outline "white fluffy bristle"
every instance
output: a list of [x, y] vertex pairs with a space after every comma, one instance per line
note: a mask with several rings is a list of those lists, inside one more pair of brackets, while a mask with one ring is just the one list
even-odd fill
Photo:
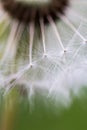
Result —
[[43, 95], [44, 91], [46, 91], [46, 95], [48, 98], [52, 98], [63, 103], [64, 105], [68, 105], [72, 102], [71, 94], [79, 95], [79, 91], [85, 86], [86, 88], [87, 84], [87, 12], [87, 1], [85, 0], [72, 0], [66, 16], [61, 16], [60, 14], [60, 22], [56, 23], [55, 23], [51, 17], [52, 16], [48, 16], [48, 19], [50, 24], [49, 26], [45, 26], [43, 22], [43, 19], [40, 19], [41, 36], [39, 39], [39, 32], [37, 28], [35, 28], [35, 26], [33, 22], [28, 26], [26, 28], [23, 24], [19, 24], [16, 20], [11, 20], [3, 11], [2, 13], [2, 8], [0, 8], [0, 26], [1, 30], [0, 33], [1, 37], [5, 37], [0, 39], [0, 60], [1, 58], [0, 67], [0, 88], [5, 87], [6, 91], [7, 94], [10, 90], [12, 88], [19, 85], [24, 85], [28, 92], [29, 90], [29, 95], [31, 96], [37, 91], [38, 91]]

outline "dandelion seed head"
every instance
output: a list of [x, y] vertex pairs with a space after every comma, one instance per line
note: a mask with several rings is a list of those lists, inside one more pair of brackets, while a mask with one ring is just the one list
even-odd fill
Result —
[[[37, 93], [43, 96], [56, 102], [60, 103], [65, 106], [69, 106], [72, 101], [72, 93], [77, 96], [82, 88], [87, 85], [87, 80], [86, 82], [87, 76], [86, 72], [87, 70], [87, 27], [86, 29], [87, 24], [86, 17], [85, 8], [83, 9], [84, 5], [87, 7], [86, 0], [82, 0], [84, 1], [78, 0], [74, 1], [70, 0], [71, 6], [68, 6], [68, 9], [64, 15], [58, 12], [56, 14], [56, 18], [60, 18], [60, 21], [55, 21], [54, 17], [50, 14], [45, 16], [49, 22], [49, 26], [45, 23], [43, 15], [38, 17], [39, 25], [39, 30], [35, 23], [35, 20], [29, 20], [27, 25], [22, 22], [23, 19], [17, 20], [14, 18], [11, 19], [5, 9], [2, 12], [4, 5], [1, 9], [0, 18], [1, 16], [0, 25], [1, 30], [0, 39], [1, 43], [0, 44], [0, 51], [1, 49], [0, 56], [0, 77], [1, 88], [6, 88], [6, 94], [13, 88], [17, 86], [23, 87], [27, 90], [31, 103], [35, 93]], [[22, 2], [23, 5], [24, 1], [13, 1], [17, 4]], [[13, 14], [19, 16], [20, 12], [17, 11]], [[7, 1], [3, 0], [5, 1], [1, 1], [1, 5]], [[32, 18], [29, 13], [29, 18]], [[64, 1], [60, 0], [60, 3]], [[5, 37], [5, 38], [1, 39], [1, 37]], [[8, 3], [12, 1], [10, 0]], [[28, 5], [29, 7], [29, 2]]]

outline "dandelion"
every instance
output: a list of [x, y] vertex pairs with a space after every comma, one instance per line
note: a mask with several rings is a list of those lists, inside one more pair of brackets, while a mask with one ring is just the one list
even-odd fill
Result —
[[0, 29], [1, 27], [0, 36], [1, 37], [0, 44], [0, 60], [1, 58], [0, 65], [0, 83], [1, 81], [0, 87], [5, 89], [5, 95], [13, 88], [17, 86], [24, 86], [27, 90], [29, 94], [29, 100], [37, 91], [43, 95], [44, 92], [47, 98], [52, 98], [63, 103], [65, 105], [69, 105], [71, 101], [71, 93], [78, 95], [79, 91], [83, 86], [87, 86], [87, 80], [86, 82], [87, 74], [86, 75], [87, 67], [87, 58], [86, 60], [87, 54], [87, 39], [86, 32], [87, 32], [86, 28], [87, 24], [86, 13], [87, 0], [82, 0], [84, 1], [78, 0], [73, 1], [71, 0], [44, 0], [43, 2], [39, 0], [31, 2], [30, 0], [22, 1], [24, 0], [1, 0], [0, 5]]

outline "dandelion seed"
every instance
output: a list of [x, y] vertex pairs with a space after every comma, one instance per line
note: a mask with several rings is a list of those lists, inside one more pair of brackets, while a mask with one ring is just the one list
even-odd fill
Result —
[[[70, 104], [71, 100], [70, 97], [71, 91], [76, 92], [85, 84], [87, 87], [87, 83], [85, 80], [87, 76], [86, 72], [87, 68], [86, 66], [87, 64], [86, 56], [87, 57], [86, 49], [87, 51], [87, 46], [86, 27], [84, 32], [83, 26], [87, 23], [86, 14], [83, 15], [83, 11], [81, 16], [80, 12], [73, 7], [80, 4], [82, 8], [85, 4], [87, 7], [87, 2], [84, 0], [83, 1], [79, 0], [71, 1], [73, 0], [55, 0], [35, 1], [37, 2], [28, 0], [27, 2], [22, 0], [0, 0], [0, 27], [3, 25], [2, 31], [0, 31], [0, 37], [6, 33], [7, 29], [9, 34], [5, 40], [0, 40], [1, 42], [0, 48], [1, 52], [0, 57], [1, 61], [0, 62], [0, 76], [2, 75], [3, 79], [1, 82], [3, 87], [6, 88], [6, 94], [13, 88], [18, 84], [18, 85], [22, 84], [26, 87], [27, 91], [32, 90], [29, 92], [29, 96], [35, 93], [34, 90], [37, 89], [37, 91], [42, 90], [47, 90], [47, 98], [56, 97], [58, 101], [61, 96], [61, 103], [65, 97], [66, 103], [64, 104]], [[10, 72], [10, 65], [13, 71]], [[78, 76], [80, 80], [78, 82]]]

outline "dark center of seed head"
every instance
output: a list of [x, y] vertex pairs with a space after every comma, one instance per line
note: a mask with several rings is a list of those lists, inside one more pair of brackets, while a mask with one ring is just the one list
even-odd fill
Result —
[[34, 22], [38, 24], [40, 19], [40, 17], [42, 17], [44, 21], [44, 23], [48, 23], [48, 19], [47, 18], [49, 14], [53, 19], [54, 20], [58, 19], [57, 15], [55, 14], [57, 13], [64, 14], [65, 10], [68, 5], [68, 0], [1, 0], [2, 4], [3, 7], [6, 12], [14, 19], [16, 19], [20, 22], [26, 23], [27, 24], [32, 20], [36, 21]]
[[19, 2], [24, 4], [35, 5], [40, 5], [38, 6], [50, 4], [52, 0], [16, 0], [14, 1]]

